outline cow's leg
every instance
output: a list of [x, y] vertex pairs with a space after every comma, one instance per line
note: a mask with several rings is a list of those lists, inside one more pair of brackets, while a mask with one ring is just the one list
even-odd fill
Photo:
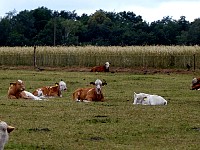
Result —
[[85, 99], [85, 100], [82, 101], [86, 103], [88, 103], [92, 101], [89, 101]]
[[80, 95], [81, 93], [79, 89], [77, 92], [76, 90], [73, 94], [73, 100], [77, 101], [75, 102], [80, 102], [81, 100], [80, 99]]
[[17, 97], [13, 95], [9, 95], [8, 98], [11, 99], [19, 99]]

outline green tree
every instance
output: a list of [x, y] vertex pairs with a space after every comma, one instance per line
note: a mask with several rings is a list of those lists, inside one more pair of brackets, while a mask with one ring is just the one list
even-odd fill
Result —
[[191, 23], [188, 33], [188, 39], [187, 37], [188, 41], [188, 44], [193, 45], [197, 45], [195, 44], [199, 45], [200, 43], [200, 19], [196, 19]]

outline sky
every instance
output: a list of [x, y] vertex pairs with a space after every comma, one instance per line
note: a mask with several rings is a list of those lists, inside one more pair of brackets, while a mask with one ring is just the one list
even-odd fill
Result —
[[130, 11], [134, 13], [138, 16], [140, 15], [144, 21], [151, 23], [151, 22], [163, 19], [163, 17], [169, 16], [173, 19], [178, 20], [181, 16], [185, 16], [187, 21], [191, 22], [195, 19], [200, 18], [200, 0], [0, 0], [0, 17], [4, 17], [7, 12], [15, 10], [19, 13], [20, 11], [27, 10], [33, 10], [39, 7], [43, 6], [51, 10], [60, 12], [61, 10], [70, 11], [74, 10], [80, 17], [84, 13], [90, 15], [95, 13], [96, 11], [101, 9], [108, 12], [114, 12], [118, 13], [119, 12], [126, 11], [126, 12]]

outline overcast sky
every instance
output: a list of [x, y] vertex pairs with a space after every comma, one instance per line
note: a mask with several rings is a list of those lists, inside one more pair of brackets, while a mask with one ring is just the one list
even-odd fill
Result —
[[85, 13], [89, 15], [93, 14], [97, 10], [101, 9], [105, 11], [114, 12], [130, 11], [134, 13], [138, 16], [138, 15], [142, 16], [142, 19], [149, 22], [160, 20], [164, 17], [169, 16], [177, 20], [182, 16], [185, 16], [187, 20], [191, 22], [195, 19], [200, 17], [200, 0], [0, 0], [0, 16], [3, 17], [5, 16], [7, 12], [15, 10], [18, 12], [25, 10], [32, 10], [43, 6], [54, 11], [55, 10], [59, 11], [63, 10], [67, 11], [71, 11], [75, 10], [79, 16]]

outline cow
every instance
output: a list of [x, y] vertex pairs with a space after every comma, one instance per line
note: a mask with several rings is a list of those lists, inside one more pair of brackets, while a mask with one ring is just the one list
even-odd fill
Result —
[[199, 90], [200, 88], [200, 78], [193, 78], [192, 81], [192, 86], [191, 90]]
[[167, 105], [167, 101], [162, 97], [157, 95], [154, 95], [143, 93], [136, 94], [134, 91], [134, 99], [133, 103], [134, 105], [138, 104], [147, 105]]
[[109, 68], [110, 64], [111, 63], [107, 62], [102, 66], [96, 66], [92, 68], [90, 72], [109, 72]]
[[89, 83], [96, 86], [94, 87], [78, 88], [73, 94], [73, 100], [77, 101], [78, 102], [91, 102], [93, 101], [98, 102], [102, 102], [104, 101], [104, 97], [102, 91], [102, 86], [107, 85], [107, 83], [105, 82], [103, 82], [99, 79], [98, 78], [95, 82], [91, 82]]
[[22, 80], [18, 80], [15, 82], [10, 83], [10, 86], [8, 90], [8, 98], [11, 99], [17, 99], [21, 98], [28, 99], [28, 98], [25, 93], [24, 95], [23, 93], [21, 92], [25, 90], [25, 85], [23, 81]]
[[39, 88], [32, 92], [32, 94], [41, 98], [51, 98], [55, 97], [59, 96], [57, 97], [62, 97], [62, 91], [66, 91], [67, 89], [66, 83], [65, 82], [61, 80], [59, 83], [55, 83], [55, 86], [46, 86]]
[[23, 81], [22, 80], [18, 80], [15, 82], [10, 83], [10, 86], [8, 92], [8, 98], [11, 99], [30, 99], [37, 100], [41, 100], [40, 98], [35, 96], [31, 93], [27, 91], [25, 91], [25, 85]]
[[23, 91], [22, 90], [21, 95], [26, 95], [24, 96], [23, 97], [27, 96], [26, 97], [28, 98], [26, 99], [39, 100], [43, 100], [37, 96], [34, 95], [30, 92], [26, 91]]
[[6, 122], [0, 120], [0, 150], [3, 150], [5, 145], [8, 141], [9, 137], [9, 133], [13, 131], [15, 128], [11, 126], [8, 126]]

